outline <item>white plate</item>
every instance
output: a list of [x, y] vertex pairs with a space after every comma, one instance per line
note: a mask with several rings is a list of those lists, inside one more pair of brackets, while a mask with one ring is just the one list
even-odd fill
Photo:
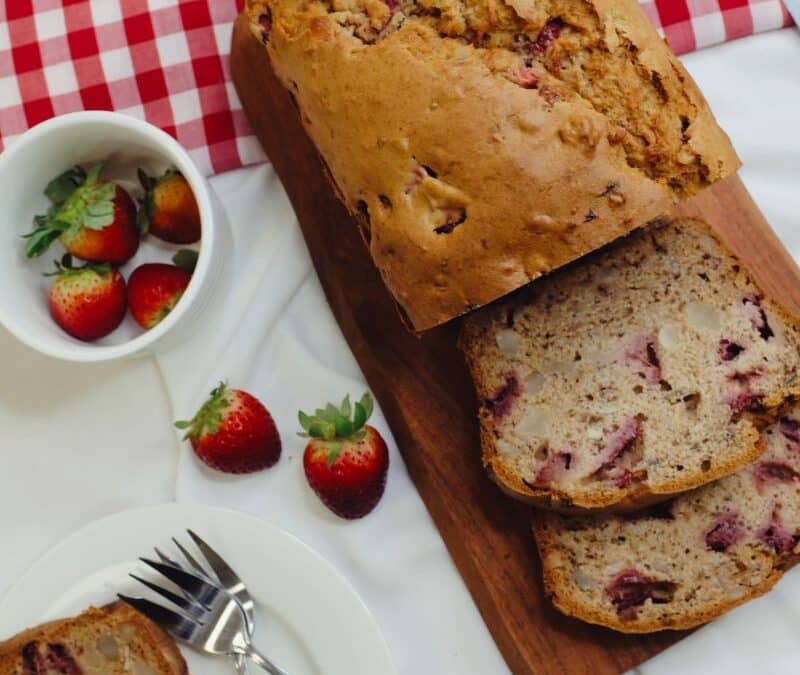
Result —
[[[194, 505], [169, 504], [120, 513], [94, 523], [65, 540], [40, 559], [0, 603], [0, 638], [5, 638], [29, 626], [77, 613], [92, 604], [99, 605], [114, 600], [116, 592], [143, 594], [127, 576], [130, 571], [146, 569], [136, 558], [151, 555], [154, 545], [169, 553], [176, 552], [170, 540], [173, 535], [190, 544], [184, 530], [190, 527], [216, 549], [244, 579], [257, 604], [255, 644], [272, 659], [293, 675], [392, 675], [396, 674], [387, 646], [373, 617], [348, 583], [327, 561], [294, 537], [262, 520], [236, 512]], [[193, 675], [234, 674], [231, 660], [206, 656], [181, 647]]]

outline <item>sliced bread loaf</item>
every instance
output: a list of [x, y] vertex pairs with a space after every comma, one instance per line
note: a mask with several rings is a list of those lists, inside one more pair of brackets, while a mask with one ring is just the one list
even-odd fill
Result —
[[771, 589], [800, 549], [800, 407], [765, 430], [766, 451], [755, 464], [721, 480], [635, 515], [569, 517], [541, 512], [535, 518], [534, 530], [544, 569], [545, 587], [558, 608], [568, 614], [627, 633], [689, 628], [708, 621], [734, 607]]
[[186, 675], [188, 671], [186, 664], [174, 641], [159, 627], [124, 603], [118, 602], [101, 608], [91, 608], [77, 617], [55, 621], [28, 630], [0, 644], [0, 672], [4, 675], [48, 675], [52, 673], [62, 673], [70, 675]]
[[273, 70], [297, 106], [301, 122], [320, 153], [337, 194], [358, 221], [377, 267], [413, 329], [423, 330], [465, 314], [609, 242], [667, 211], [673, 201], [688, 197], [736, 170], [740, 162], [692, 79], [655, 30], [636, 0], [468, 0], [247, 0], [244, 9], [254, 38], [263, 42]]
[[683, 220], [655, 224], [535, 283], [511, 299], [467, 318], [461, 340], [477, 389], [485, 466], [501, 487], [513, 496], [551, 508], [630, 508], [708, 483], [753, 462], [761, 452], [756, 416], [772, 411], [800, 390], [800, 327], [762, 294], [740, 262], [699, 221]]

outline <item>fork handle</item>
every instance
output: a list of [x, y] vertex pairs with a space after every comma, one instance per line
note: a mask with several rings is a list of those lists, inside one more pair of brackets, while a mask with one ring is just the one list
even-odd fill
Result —
[[248, 675], [247, 664], [247, 659], [244, 655], [240, 654], [235, 654], [233, 657], [237, 675]]
[[287, 672], [273, 664], [267, 657], [262, 654], [254, 647], [250, 643], [246, 647], [245, 655], [261, 668], [272, 675], [289, 675]]

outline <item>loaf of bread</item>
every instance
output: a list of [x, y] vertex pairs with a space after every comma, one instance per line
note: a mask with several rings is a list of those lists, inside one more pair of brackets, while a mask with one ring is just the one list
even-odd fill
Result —
[[735, 171], [740, 162], [691, 78], [657, 34], [635, 0], [296, 0], [248, 0], [245, 10], [255, 37], [265, 43], [273, 69], [297, 104], [304, 126], [328, 167], [334, 187], [350, 212], [357, 216], [376, 265], [414, 330], [424, 330], [481, 306], [613, 240], [662, 213], [672, 204]]
[[55, 672], [70, 675], [188, 675], [186, 663], [173, 640], [160, 628], [122, 601], [101, 608], [91, 608], [77, 617], [51, 622], [28, 630], [0, 644], [0, 674], [5, 675], [48, 675]]
[[465, 319], [461, 341], [478, 393], [484, 464], [495, 479], [510, 495], [552, 508], [621, 508], [641, 505], [699, 486], [736, 471], [756, 459], [762, 450], [757, 429], [760, 416], [769, 416], [790, 397], [800, 393], [800, 325], [761, 293], [744, 267], [699, 220], [655, 223], [534, 283], [508, 300], [478, 311]]
[[766, 450], [757, 463], [719, 481], [632, 516], [567, 517], [542, 512], [535, 517], [534, 531], [543, 566], [546, 590], [562, 612], [625, 632], [650, 632], [665, 629], [685, 629], [701, 624], [770, 589], [800, 550], [800, 407], [764, 431]]

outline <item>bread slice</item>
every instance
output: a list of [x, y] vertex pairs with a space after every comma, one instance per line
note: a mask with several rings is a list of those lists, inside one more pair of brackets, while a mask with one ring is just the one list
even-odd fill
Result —
[[652, 225], [529, 286], [525, 293], [466, 318], [461, 341], [478, 393], [484, 464], [499, 485], [512, 496], [552, 508], [630, 508], [694, 488], [731, 473], [755, 460], [761, 452], [756, 415], [768, 414], [800, 391], [800, 329], [797, 322], [762, 294], [740, 262], [699, 221], [682, 220]]
[[740, 161], [694, 82], [657, 32], [636, 0], [469, 0], [247, 0], [245, 10], [254, 39], [261, 41], [274, 71], [297, 106], [300, 119], [327, 166], [334, 189], [360, 225], [376, 265], [414, 330], [423, 330], [479, 307], [665, 213], [673, 204], [737, 170]]
[[635, 515], [570, 517], [542, 512], [535, 517], [534, 530], [543, 565], [545, 586], [555, 605], [565, 613], [624, 632], [638, 633], [669, 629], [685, 629], [707, 622], [736, 606], [771, 589], [800, 551], [800, 407], [764, 431], [766, 450], [756, 463], [716, 482]]
[[48, 675], [53, 672], [68, 675], [188, 675], [187, 666], [174, 641], [159, 627], [125, 603], [116, 602], [105, 607], [89, 609], [77, 617], [55, 621], [25, 631], [0, 644], [0, 674], [5, 675]]

